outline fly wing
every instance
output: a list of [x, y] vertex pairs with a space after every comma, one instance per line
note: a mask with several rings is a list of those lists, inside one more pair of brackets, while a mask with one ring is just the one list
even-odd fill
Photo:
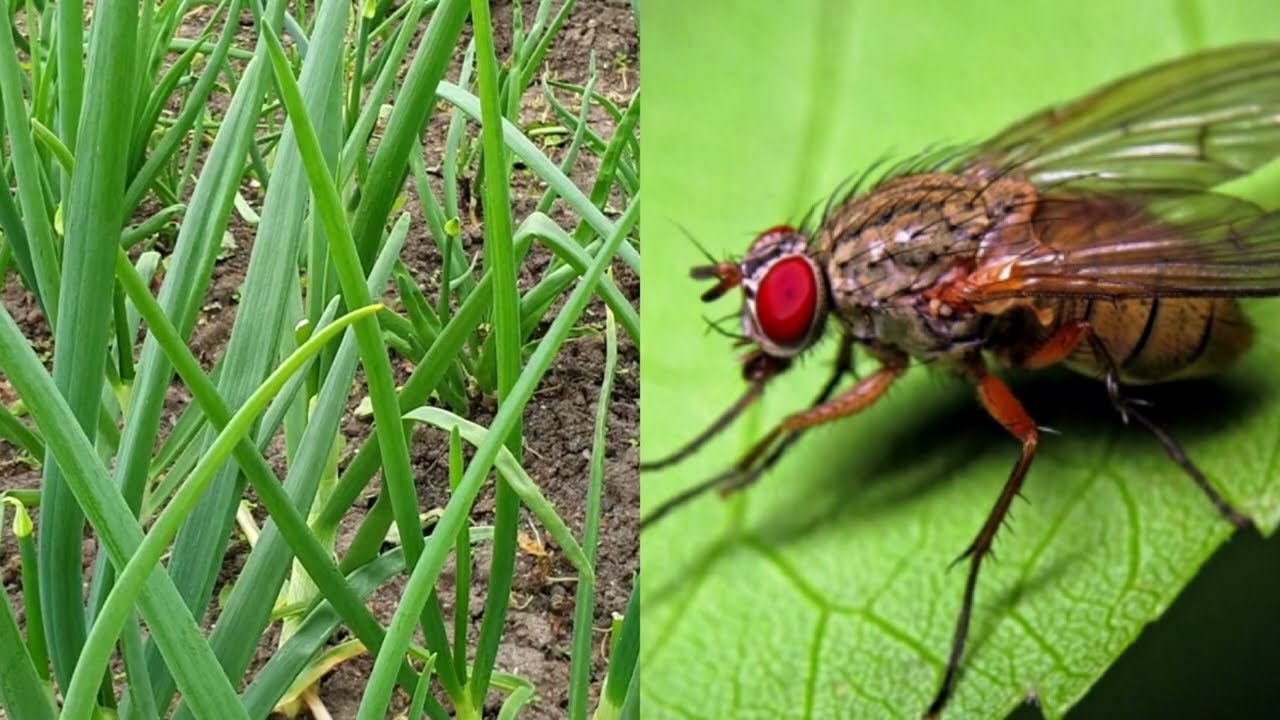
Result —
[[972, 162], [1027, 177], [1041, 187], [1073, 192], [1202, 191], [1251, 171], [1280, 154], [1280, 44], [1254, 44], [1213, 50], [1172, 61], [1121, 79], [1072, 103], [1036, 114], [1010, 127], [977, 148]]
[[1236, 297], [1280, 295], [1280, 213], [1266, 213], [1246, 201], [1211, 193], [1162, 195], [1162, 197], [1049, 195], [1040, 199], [1033, 216], [1024, 224], [999, 229], [981, 249], [965, 295], [975, 303], [1014, 298], [1051, 297]]

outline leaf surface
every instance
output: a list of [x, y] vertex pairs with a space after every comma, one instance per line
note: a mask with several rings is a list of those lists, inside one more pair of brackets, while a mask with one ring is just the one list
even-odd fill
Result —
[[[702, 307], [687, 269], [705, 260], [681, 234], [681, 225], [719, 257], [742, 253], [756, 232], [799, 216], [845, 178], [886, 154], [896, 159], [934, 144], [980, 140], [1029, 113], [1073, 98], [1114, 78], [1200, 47], [1280, 37], [1280, 7], [1254, 4], [979, 3], [795, 2], [696, 3], [653, 0], [643, 13], [646, 171], [642, 458], [658, 458], [701, 430], [745, 389], [728, 339], [707, 332], [704, 320], [737, 313], [737, 299]], [[726, 502], [704, 497], [647, 531], [641, 540], [645, 571], [642, 657], [646, 718], [918, 718], [937, 687], [960, 601], [965, 571], [946, 566], [972, 540], [1017, 457], [1017, 445], [983, 414], [964, 383], [917, 366], [882, 402], [861, 416], [812, 431], [762, 482]], [[1033, 696], [1050, 719], [1062, 716], [1164, 609], [1232, 531], [1145, 430], [1120, 425], [1099, 383], [1051, 371], [1011, 377], [1014, 389], [1037, 421], [1062, 433], [1046, 435], [1008, 529], [996, 540], [996, 562], [983, 566], [968, 651], [948, 718], [1001, 718]], [[1246, 305], [1259, 330], [1256, 346], [1230, 373], [1212, 381], [1137, 390], [1225, 495], [1270, 534], [1280, 521], [1280, 307], [1278, 300]], [[722, 469], [783, 414], [804, 406], [824, 379], [836, 347], [829, 340], [770, 388], [764, 401], [703, 452], [679, 467], [643, 476], [645, 509]], [[1280, 206], [1280, 185], [1272, 165], [1246, 193]]]

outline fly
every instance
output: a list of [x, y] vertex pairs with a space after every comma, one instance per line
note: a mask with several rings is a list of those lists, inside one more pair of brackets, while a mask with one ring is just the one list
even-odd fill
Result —
[[[858, 413], [878, 401], [915, 360], [948, 369], [970, 380], [985, 411], [1021, 444], [1021, 452], [982, 526], [955, 562], [968, 562], [967, 580], [945, 670], [925, 717], [938, 717], [952, 694], [965, 647], [980, 569], [1035, 456], [1040, 437], [1038, 425], [994, 369], [1061, 366], [1100, 380], [1123, 421], [1145, 426], [1227, 521], [1240, 528], [1252, 524], [1214, 488], [1170, 434], [1149, 418], [1142, 403], [1127, 396], [1126, 387], [1208, 376], [1221, 372], [1249, 348], [1254, 332], [1235, 299], [1280, 295], [1280, 214], [1211, 190], [1280, 156], [1280, 44], [1258, 44], [1221, 49], [1175, 60], [1122, 79], [1072, 103], [1035, 114], [978, 145], [929, 151], [869, 180], [866, 173], [832, 195], [823, 207], [795, 226], [777, 226], [758, 235], [741, 262], [716, 262], [692, 269], [693, 277], [717, 281], [703, 301], [740, 289], [745, 394], [705, 431], [668, 457], [641, 465], [653, 471], [687, 458], [761, 396], [766, 386], [835, 324], [841, 334], [834, 370], [811, 407], [784, 418], [728, 470], [666, 500], [641, 523], [645, 527], [699, 494], [715, 489], [724, 494], [746, 487], [773, 466], [808, 428]], [[857, 348], [877, 361], [880, 367], [837, 394]]]

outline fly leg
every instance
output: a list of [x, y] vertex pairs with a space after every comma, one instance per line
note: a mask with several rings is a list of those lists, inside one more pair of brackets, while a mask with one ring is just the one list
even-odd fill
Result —
[[834, 398], [831, 396], [841, 376], [852, 367], [851, 341], [844, 339], [837, 360], [836, 367], [822, 391], [808, 409], [788, 416], [755, 444], [735, 465], [733, 469], [723, 475], [718, 486], [721, 494], [726, 495], [751, 484], [773, 466], [806, 429], [831, 422], [857, 413], [879, 400], [908, 366], [909, 358], [899, 352], [872, 348], [872, 352], [881, 362], [882, 366]]
[[1083, 342], [1088, 342], [1095, 357], [1105, 371], [1104, 379], [1111, 402], [1126, 424], [1131, 417], [1152, 433], [1160, 443], [1166, 453], [1192, 480], [1224, 518], [1239, 528], [1250, 527], [1253, 521], [1233, 507], [1212, 484], [1190, 458], [1178, 442], [1165, 430], [1154, 422], [1140, 409], [1145, 403], [1125, 397], [1121, 393], [1117, 367], [1106, 348], [1087, 321], [1080, 320], [1065, 324], [1051, 335], [1041, 346], [1028, 357], [1025, 364], [1028, 368], [1035, 369], [1054, 364], [1066, 358]]
[[647, 527], [689, 500], [711, 489], [718, 489], [723, 496], [750, 484], [776, 463], [804, 429], [858, 412], [882, 396], [889, 386], [907, 367], [907, 357], [887, 354], [881, 358], [884, 365], [832, 400], [831, 396], [840, 380], [852, 367], [852, 340], [842, 338], [835, 365], [829, 378], [810, 409], [789, 416], [759, 441], [729, 470], [688, 488], [660, 505], [641, 521], [641, 529]]
[[1029, 369], [1040, 369], [1054, 365], [1066, 359], [1084, 343], [1088, 344], [1094, 356], [1104, 370], [1103, 378], [1111, 403], [1126, 424], [1135, 407], [1147, 403], [1125, 397], [1121, 394], [1117, 368], [1108, 351], [1087, 320], [1077, 320], [1063, 324], [1024, 360], [1023, 366]]
[[990, 415], [1022, 444], [1022, 451], [1001, 492], [974, 540], [955, 561], [968, 559], [969, 565], [962, 602], [942, 682], [924, 717], [931, 719], [938, 718], [953, 690], [959, 665], [966, 643], [973, 607], [977, 580], [982, 562], [989, 553], [996, 534], [1006, 518], [1013, 500], [1018, 494], [1035, 454], [1039, 433], [1036, 425], [1006, 384], [990, 373], [979, 357], [970, 362], [966, 370], [975, 383], [979, 400]]
[[1126, 424], [1132, 406], [1142, 402], [1125, 398], [1121, 394], [1116, 367], [1108, 352], [1088, 322], [1083, 319], [1066, 323], [1057, 329], [1018, 364], [1028, 369], [1042, 369], [1059, 363], [1065, 360], [1083, 344], [1088, 343], [1095, 357], [1105, 370], [1103, 377], [1111, 403]]
[[750, 383], [746, 392], [729, 408], [716, 419], [707, 428], [674, 452], [657, 460], [640, 462], [639, 469], [643, 472], [655, 471], [677, 464], [695, 453], [716, 436], [728, 427], [744, 410], [752, 405], [761, 397], [769, 382], [788, 369], [790, 365], [789, 359], [779, 359], [758, 351], [743, 358], [743, 377]]
[[[908, 364], [908, 358], [894, 354], [883, 354], [881, 368], [855, 385], [834, 401], [830, 400], [841, 378], [853, 369], [852, 340], [843, 336], [833, 369], [822, 389], [810, 404], [809, 409], [788, 416], [739, 460], [731, 471], [723, 475], [719, 490], [723, 497], [752, 483], [777, 463], [786, 451], [801, 437], [804, 429], [831, 421], [859, 411], [877, 400]], [[863, 403], [855, 408], [849, 407], [856, 397], [863, 398]]]
[[1153, 433], [1171, 459], [1181, 467], [1225, 519], [1238, 528], [1246, 528], [1252, 526], [1252, 519], [1235, 509], [1219, 492], [1192, 461], [1180, 445], [1169, 433], [1149, 419], [1146, 415], [1130, 407], [1128, 414]]

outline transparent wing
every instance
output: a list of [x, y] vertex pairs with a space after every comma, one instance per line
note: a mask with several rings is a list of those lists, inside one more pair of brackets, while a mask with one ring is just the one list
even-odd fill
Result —
[[978, 267], [970, 277], [969, 299], [977, 303], [1010, 298], [1045, 297], [1228, 297], [1280, 295], [1280, 213], [1266, 213], [1246, 201], [1210, 193], [1155, 196], [1050, 196], [1041, 199], [1031, 220], [1020, 226], [1003, 228], [977, 259]]
[[1011, 126], [977, 148], [972, 162], [1025, 176], [1042, 188], [1080, 192], [1204, 190], [1251, 171], [1280, 154], [1280, 44], [1255, 44], [1212, 50], [1162, 64], [1112, 83], [1069, 104], [1039, 113]]

